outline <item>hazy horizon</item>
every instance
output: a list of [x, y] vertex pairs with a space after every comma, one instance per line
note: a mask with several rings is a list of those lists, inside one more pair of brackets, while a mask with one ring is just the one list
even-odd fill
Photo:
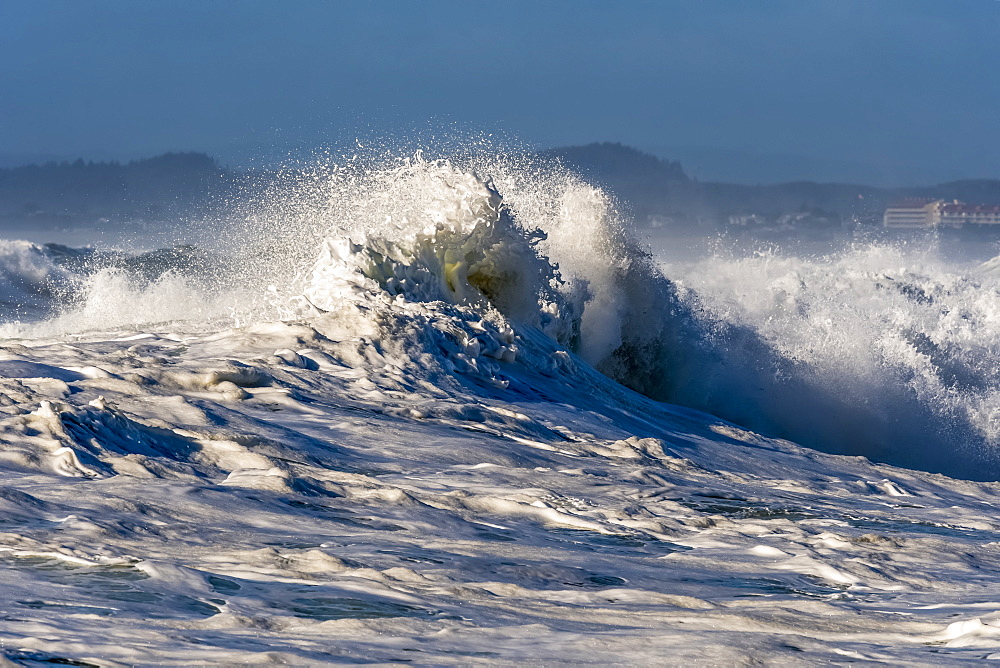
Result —
[[[654, 156], [664, 161], [680, 163], [686, 174], [695, 180], [743, 185], [775, 185], [802, 182], [861, 185], [883, 188], [909, 188], [935, 185], [962, 180], [997, 179], [997, 175], [979, 175], [915, 166], [909, 169], [901, 165], [876, 165], [855, 161], [831, 159], [813, 156], [753, 152], [707, 146], [640, 147], [612, 140], [594, 140], [576, 145], [581, 146], [602, 143], [618, 143]], [[339, 145], [331, 141], [314, 145], [276, 145], [217, 151], [196, 148], [119, 152], [100, 151], [90, 154], [70, 153], [0, 154], [0, 169], [78, 161], [101, 163], [143, 160], [169, 153], [203, 153], [215, 159], [225, 168], [236, 172], [249, 169], [287, 166], [322, 151], [325, 147], [348, 148], [358, 139], [343, 137]], [[571, 145], [529, 147], [540, 151], [567, 148]]]

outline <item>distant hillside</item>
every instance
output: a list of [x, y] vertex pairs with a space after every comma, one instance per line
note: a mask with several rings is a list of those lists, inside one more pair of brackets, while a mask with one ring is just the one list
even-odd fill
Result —
[[630, 207], [638, 226], [668, 226], [705, 232], [737, 226], [788, 230], [798, 227], [839, 229], [843, 226], [880, 224], [883, 211], [891, 202], [909, 197], [925, 197], [960, 200], [975, 204], [1000, 205], [1000, 180], [968, 180], [914, 188], [881, 188], [856, 184], [795, 182], [772, 185], [748, 185], [699, 181], [689, 178], [679, 162], [663, 160], [619, 143], [596, 143], [587, 145], [557, 148], [544, 151], [544, 155], [557, 158], [609, 190]]
[[213, 158], [201, 153], [168, 153], [163, 155], [122, 164], [117, 162], [49, 162], [44, 164], [0, 169], [0, 218], [45, 221], [63, 220], [84, 223], [102, 218], [155, 219], [188, 211], [218, 189], [224, 180], [224, 172]]
[[618, 143], [606, 142], [552, 149], [542, 153], [561, 158], [565, 163], [584, 173], [609, 174], [621, 179], [634, 179], [639, 181], [652, 182], [659, 180], [689, 181], [679, 162], [666, 161], [637, 149]]

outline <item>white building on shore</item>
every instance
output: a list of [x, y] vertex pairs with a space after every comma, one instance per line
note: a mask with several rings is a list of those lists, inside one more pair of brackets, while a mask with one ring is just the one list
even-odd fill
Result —
[[932, 226], [932, 208], [939, 200], [928, 198], [911, 198], [893, 204], [885, 210], [883, 222], [886, 228], [923, 228]]

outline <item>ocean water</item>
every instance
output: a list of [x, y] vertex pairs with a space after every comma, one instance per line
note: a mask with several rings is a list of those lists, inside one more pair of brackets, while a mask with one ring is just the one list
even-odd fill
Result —
[[1000, 293], [994, 262], [961, 264], [890, 244], [865, 244], [814, 258], [773, 252], [667, 260], [637, 243], [613, 198], [559, 165], [524, 154], [469, 150], [446, 159], [422, 154], [325, 162], [292, 172], [167, 248], [127, 252], [5, 241], [0, 245], [0, 610], [0, 652], [12, 664], [179, 664], [204, 662], [393, 663], [860, 661], [935, 664], [1000, 656], [1000, 603], [993, 602], [1000, 555], [997, 363]]

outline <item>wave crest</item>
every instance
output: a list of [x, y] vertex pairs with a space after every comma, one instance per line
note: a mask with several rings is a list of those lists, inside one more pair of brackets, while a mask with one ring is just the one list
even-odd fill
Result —
[[321, 254], [313, 266], [301, 297], [291, 298], [324, 312], [335, 311], [347, 300], [366, 300], [382, 297], [397, 301], [441, 301], [480, 310], [491, 317], [513, 318], [523, 325], [539, 327], [558, 342], [570, 345], [574, 326], [571, 303], [561, 294], [561, 281], [556, 268], [538, 253], [537, 242], [546, 236], [538, 230], [526, 231], [517, 226], [495, 186], [471, 173], [463, 172], [446, 161], [427, 163], [419, 160], [390, 175], [396, 188], [411, 193], [416, 205], [403, 212], [384, 216], [381, 236], [355, 232], [361, 237], [334, 235], [323, 240]]

